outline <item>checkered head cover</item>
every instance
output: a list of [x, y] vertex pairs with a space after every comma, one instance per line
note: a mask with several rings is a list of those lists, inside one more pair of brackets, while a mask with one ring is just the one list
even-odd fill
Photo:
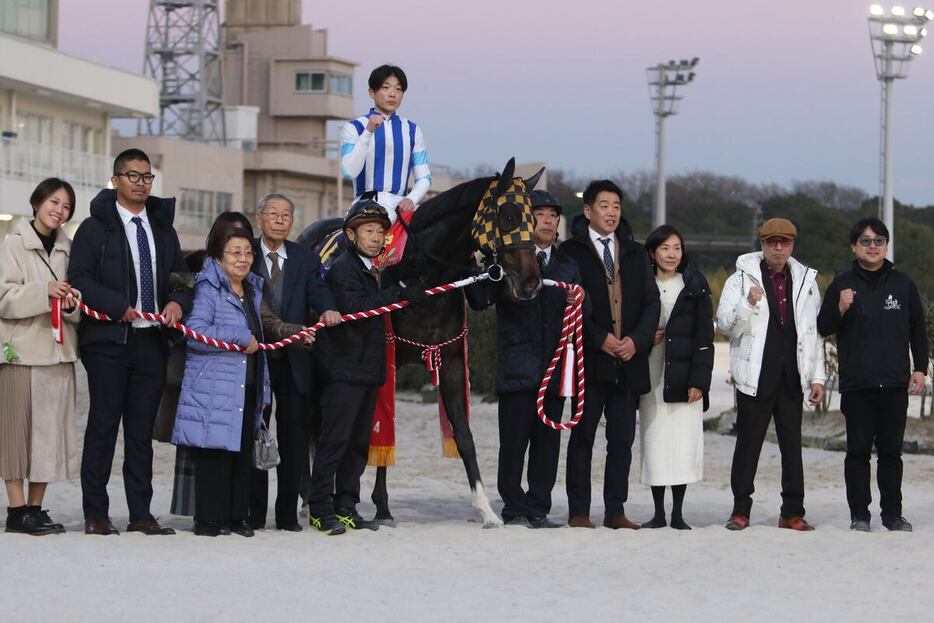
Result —
[[533, 244], [534, 219], [531, 208], [531, 198], [523, 178], [513, 178], [512, 183], [501, 193], [495, 193], [500, 180], [494, 179], [484, 194], [471, 223], [471, 234], [474, 241], [484, 254], [496, 253], [500, 254], [518, 248], [531, 248]]

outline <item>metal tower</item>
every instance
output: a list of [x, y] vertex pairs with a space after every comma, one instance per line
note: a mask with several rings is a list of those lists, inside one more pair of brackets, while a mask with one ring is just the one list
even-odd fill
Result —
[[144, 74], [155, 78], [160, 84], [160, 118], [140, 121], [140, 134], [171, 136], [193, 141], [225, 144], [226, 136], [224, 119], [221, 62], [219, 47], [220, 33], [218, 2], [214, 0], [150, 0], [144, 64]]

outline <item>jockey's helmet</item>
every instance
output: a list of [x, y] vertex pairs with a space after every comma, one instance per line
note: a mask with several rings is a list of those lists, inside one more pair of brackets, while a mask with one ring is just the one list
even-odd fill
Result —
[[555, 196], [551, 193], [545, 190], [533, 190], [531, 193], [531, 208], [533, 211], [537, 208], [546, 207], [552, 208], [559, 217], [562, 213], [562, 207]]
[[380, 222], [387, 230], [391, 227], [391, 222], [386, 208], [379, 204], [376, 200], [374, 195], [367, 193], [351, 206], [344, 220], [343, 229], [354, 229], [363, 224], [371, 222]]

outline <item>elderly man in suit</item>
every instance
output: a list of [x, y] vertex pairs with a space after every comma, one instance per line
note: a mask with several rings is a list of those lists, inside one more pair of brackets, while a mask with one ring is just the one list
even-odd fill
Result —
[[[320, 276], [318, 257], [303, 247], [288, 240], [294, 220], [294, 203], [284, 195], [272, 192], [261, 198], [257, 207], [257, 223], [262, 233], [254, 242], [254, 263], [251, 270], [265, 279], [264, 300], [274, 313], [285, 322], [308, 326], [310, 310], [319, 315], [329, 327], [341, 322], [332, 294]], [[276, 406], [277, 438], [281, 459], [277, 469], [278, 490], [275, 506], [275, 523], [277, 530], [301, 531], [297, 515], [299, 489], [303, 474], [310, 478], [307, 419], [313, 382], [312, 354], [306, 347], [297, 344], [280, 350], [268, 352], [268, 365]], [[251, 491], [251, 524], [256, 530], [265, 526], [268, 490], [268, 479], [266, 471], [256, 470]], [[272, 410], [268, 406], [264, 416], [268, 424]]]

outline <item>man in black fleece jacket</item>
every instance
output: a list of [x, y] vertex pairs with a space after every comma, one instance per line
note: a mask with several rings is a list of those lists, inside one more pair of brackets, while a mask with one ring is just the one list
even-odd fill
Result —
[[856, 258], [851, 269], [837, 276], [828, 288], [817, 321], [818, 329], [823, 336], [837, 335], [841, 405], [846, 420], [847, 448], [845, 463], [845, 481], [851, 516], [851, 530], [870, 531], [870, 457], [874, 442], [877, 450], [877, 473], [883, 526], [890, 530], [911, 531], [912, 527], [902, 516], [901, 486], [903, 467], [901, 455], [907, 416], [908, 395], [918, 395], [923, 391], [928, 359], [928, 346], [923, 308], [916, 285], [887, 259], [889, 232], [881, 220], [870, 218], [858, 221], [850, 231], [851, 248]]

